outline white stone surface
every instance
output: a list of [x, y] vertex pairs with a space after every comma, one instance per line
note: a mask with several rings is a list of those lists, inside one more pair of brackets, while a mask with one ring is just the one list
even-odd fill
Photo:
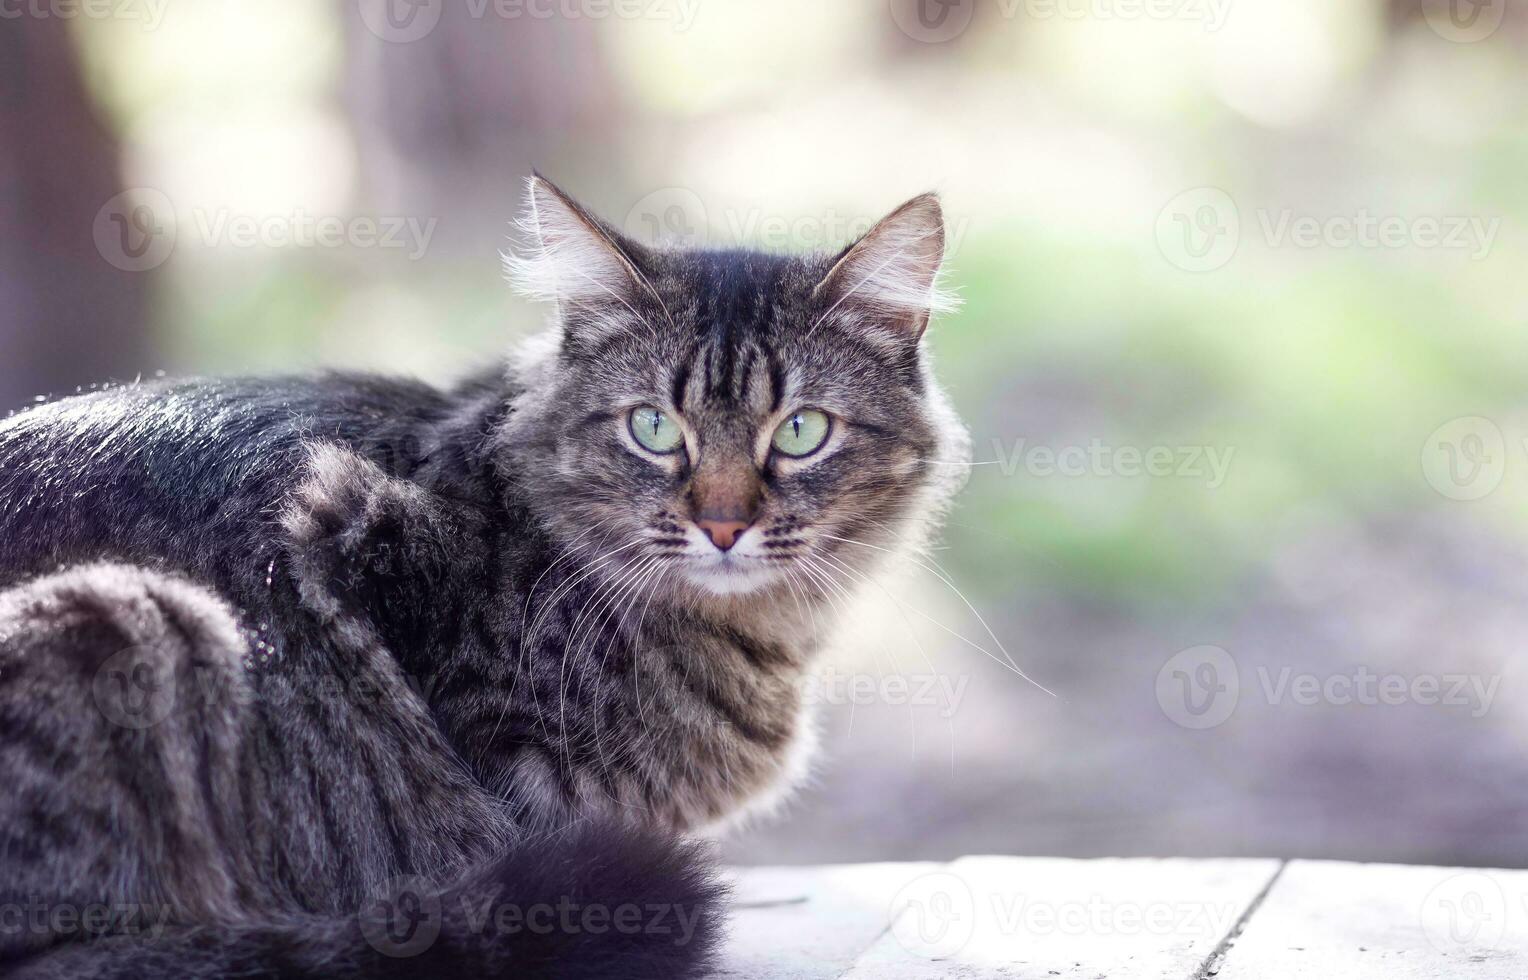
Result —
[[743, 909], [734, 921], [734, 948], [722, 977], [844, 977], [860, 980], [953, 977], [1119, 978], [1189, 980], [1212, 955], [1279, 867], [1276, 861], [1105, 860], [993, 857], [967, 857], [946, 865], [879, 865], [822, 869], [766, 869], [747, 872], [750, 898], [758, 885], [776, 896], [808, 895], [807, 901], [766, 910]]
[[1044, 858], [970, 857], [953, 862], [747, 869], [739, 872], [732, 938], [719, 977], [759, 980], [916, 980], [999, 977], [1011, 980], [1415, 980], [1528, 980], [1528, 872], [1304, 861], [1245, 860], [1129, 859], [1079, 860]]
[[831, 866], [740, 869], [736, 874], [732, 933], [717, 977], [781, 980], [825, 980], [839, 977], [852, 966], [857, 956], [887, 930], [889, 899], [907, 884], [939, 866], [930, 862]]
[[1191, 980], [1233, 929], [1279, 867], [1277, 862], [1252, 860], [1203, 861], [1130, 859], [1080, 860], [1045, 858], [967, 857], [927, 877], [899, 898], [897, 915], [889, 931], [861, 955], [847, 977], [863, 980], [993, 977], [1092, 980], [1107, 976], [1139, 980]]
[[1528, 872], [1296, 861], [1288, 865], [1225, 956], [1216, 980], [1435, 980], [1523, 980], [1528, 977]]

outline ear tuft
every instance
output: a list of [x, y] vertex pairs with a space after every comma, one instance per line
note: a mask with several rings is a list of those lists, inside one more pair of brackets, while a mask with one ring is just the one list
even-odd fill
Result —
[[540, 174], [528, 178], [524, 213], [517, 223], [521, 233], [521, 243], [503, 256], [506, 275], [516, 290], [531, 299], [564, 303], [626, 302], [636, 284], [643, 280], [623, 245], [597, 218]]
[[959, 299], [939, 288], [938, 280], [945, 249], [945, 229], [942, 208], [936, 194], [925, 193], [906, 202], [886, 216], [843, 253], [814, 291], [814, 296], [831, 305], [828, 310], [849, 309], [915, 340], [921, 336], [931, 316], [954, 310]]

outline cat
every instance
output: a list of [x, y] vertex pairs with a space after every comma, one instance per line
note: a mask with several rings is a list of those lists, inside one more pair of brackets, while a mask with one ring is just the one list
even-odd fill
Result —
[[448, 390], [379, 376], [336, 373], [305, 379], [159, 381], [109, 388], [41, 405], [0, 423], [0, 871], [0, 972], [20, 977], [698, 976], [723, 938], [725, 899], [704, 836], [777, 804], [804, 775], [814, 740], [800, 685], [830, 631], [838, 604], [897, 552], [925, 543], [960, 484], [969, 439], [934, 377], [923, 337], [931, 317], [950, 305], [938, 284], [945, 224], [935, 195], [912, 198], [836, 255], [669, 249], [635, 243], [539, 175], [528, 182], [525, 245], [505, 260], [515, 286], [550, 305], [549, 327], [497, 366]]

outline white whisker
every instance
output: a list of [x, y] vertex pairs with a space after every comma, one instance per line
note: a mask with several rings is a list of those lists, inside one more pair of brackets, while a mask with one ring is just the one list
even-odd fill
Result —
[[[823, 535], [829, 539], [872, 549], [911, 563], [933, 574], [954, 593], [971, 612], [986, 631], [1015, 673], [1040, 690], [1053, 697], [1058, 696], [1022, 670], [980, 613], [964, 594], [942, 571], [928, 565], [911, 556], [849, 538], [828, 534]], [[991, 656], [984, 648], [976, 648]]]

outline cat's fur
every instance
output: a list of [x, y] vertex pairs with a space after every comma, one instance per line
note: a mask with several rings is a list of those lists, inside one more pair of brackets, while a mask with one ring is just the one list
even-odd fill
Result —
[[[695, 976], [721, 935], [720, 893], [700, 846], [683, 837], [768, 805], [801, 774], [811, 739], [798, 688], [838, 605], [889, 552], [921, 541], [959, 482], [966, 436], [934, 383], [920, 338], [938, 300], [943, 218], [933, 197], [915, 198], [838, 256], [658, 251], [627, 241], [539, 177], [530, 183], [530, 248], [509, 260], [519, 287], [556, 304], [553, 327], [502, 368], [449, 390], [367, 376], [139, 384], [44, 405], [0, 424], [0, 587], [0, 808], [0, 969], [21, 976]], [[665, 929], [645, 910], [639, 931], [504, 928], [480, 910], [557, 905], [668, 909]], [[835, 418], [829, 444], [811, 460], [780, 460], [766, 448], [782, 412], [819, 407]], [[755, 523], [724, 556], [692, 522], [700, 497], [747, 494]], [[642, 451], [624, 420], [641, 403], [684, 418], [687, 449], [663, 458]], [[4, 908], [84, 909], [103, 903], [155, 928], [147, 939], [119, 920], [108, 928], [9, 921]], [[426, 942], [394, 949], [386, 901], [427, 903]]]

